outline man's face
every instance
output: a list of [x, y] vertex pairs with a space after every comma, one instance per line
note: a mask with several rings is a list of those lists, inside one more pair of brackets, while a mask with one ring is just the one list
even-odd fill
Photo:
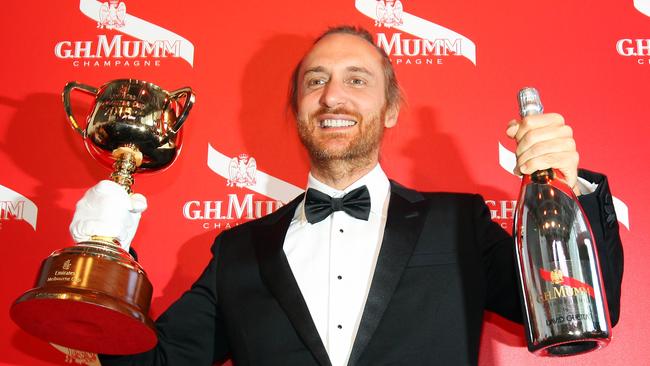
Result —
[[358, 36], [347, 34], [331, 34], [320, 40], [305, 57], [301, 65], [298, 78], [297, 119], [298, 130], [301, 140], [308, 150], [312, 158], [321, 161], [367, 159], [377, 158], [383, 130], [396, 124], [397, 113], [396, 108], [388, 108], [386, 104], [385, 91], [385, 81], [380, 54], [366, 41]]

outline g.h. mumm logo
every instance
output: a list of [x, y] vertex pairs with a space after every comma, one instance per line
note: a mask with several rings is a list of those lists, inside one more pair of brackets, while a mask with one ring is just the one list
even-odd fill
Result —
[[124, 1], [112, 0], [105, 2], [101, 2], [93, 0], [80, 0], [80, 11], [85, 15], [96, 22], [97, 28], [122, 33], [132, 37], [136, 40], [129, 39], [120, 34], [110, 33], [97, 35], [96, 39], [84, 40], [63, 40], [56, 43], [54, 47], [54, 53], [57, 58], [71, 61], [73, 67], [138, 67], [161, 66], [161, 62], [166, 59], [183, 59], [193, 67], [194, 45], [186, 39], [170, 31], [126, 12], [126, 5]]
[[[454, 31], [409, 13], [405, 11], [403, 2], [399, 0], [355, 0], [355, 6], [358, 11], [375, 20], [375, 25], [381, 29], [377, 34], [377, 45], [385, 50], [395, 65], [443, 64], [448, 57], [465, 57], [476, 66], [476, 47], [473, 41]], [[389, 34], [385, 33], [384, 29], [394, 32]]]

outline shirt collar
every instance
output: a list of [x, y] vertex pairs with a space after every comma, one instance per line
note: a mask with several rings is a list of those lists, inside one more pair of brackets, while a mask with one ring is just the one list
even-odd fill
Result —
[[[310, 172], [308, 176], [307, 188], [311, 188], [316, 189], [332, 197], [341, 197], [347, 193], [361, 186], [366, 185], [370, 195], [371, 201], [371, 205], [370, 214], [384, 215], [385, 211], [385, 207], [390, 193], [390, 183], [386, 175], [378, 163], [372, 170], [349, 186], [343, 190], [336, 189], [329, 186], [315, 178]], [[304, 199], [296, 212], [295, 219], [306, 220], [304, 214]]]

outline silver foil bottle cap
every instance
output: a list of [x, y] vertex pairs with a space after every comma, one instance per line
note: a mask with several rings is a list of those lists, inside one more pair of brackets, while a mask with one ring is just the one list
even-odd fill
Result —
[[543, 113], [543, 106], [538, 92], [535, 88], [529, 87], [525, 87], [520, 90], [518, 94], [519, 109], [520, 115], [522, 118], [527, 116], [539, 114]]

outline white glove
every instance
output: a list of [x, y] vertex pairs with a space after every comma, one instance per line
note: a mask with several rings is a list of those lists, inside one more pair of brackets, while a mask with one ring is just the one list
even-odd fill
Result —
[[70, 225], [70, 232], [75, 242], [87, 241], [93, 236], [100, 236], [116, 238], [122, 247], [127, 253], [137, 229], [141, 214], [147, 207], [147, 202], [144, 196], [138, 193], [129, 195], [123, 187], [113, 181], [103, 180], [88, 190], [77, 204], [73, 219]]

